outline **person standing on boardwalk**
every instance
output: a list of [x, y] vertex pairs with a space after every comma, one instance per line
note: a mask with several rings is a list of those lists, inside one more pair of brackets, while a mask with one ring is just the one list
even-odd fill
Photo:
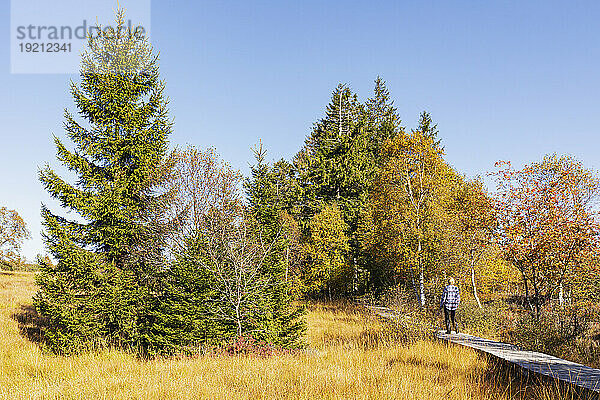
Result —
[[454, 278], [448, 278], [448, 285], [445, 286], [442, 295], [440, 307], [444, 309], [444, 314], [447, 334], [451, 334], [451, 326], [453, 325], [457, 334], [459, 332], [456, 322], [456, 311], [460, 303], [460, 290], [455, 284]]

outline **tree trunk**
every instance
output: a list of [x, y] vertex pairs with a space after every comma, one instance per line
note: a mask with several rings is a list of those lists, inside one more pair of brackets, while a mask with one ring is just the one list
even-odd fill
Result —
[[420, 275], [419, 283], [420, 287], [420, 303], [422, 307], [424, 307], [426, 302], [425, 300], [424, 285], [424, 274], [422, 269], [421, 268]]
[[564, 284], [560, 283], [559, 288], [559, 304], [561, 308], [564, 306], [564, 296], [563, 285]]
[[419, 301], [420, 296], [415, 282], [415, 276], [413, 266], [410, 267], [411, 276], [411, 280], [412, 286], [415, 296], [415, 300], [418, 301]]
[[289, 247], [290, 246], [286, 247], [286, 262], [285, 279], [286, 283], [288, 282], [289, 266]]
[[422, 248], [421, 244], [421, 240], [419, 237], [418, 244], [418, 258], [420, 277], [419, 275], [420, 295], [420, 301], [421, 307], [424, 307], [426, 302], [425, 300], [424, 283], [424, 273], [421, 258], [421, 252]]
[[354, 272], [353, 281], [353, 292], [354, 296], [356, 296], [358, 291], [358, 277], [357, 264], [356, 257], [353, 257], [353, 268]]
[[526, 302], [532, 312], [533, 312], [533, 307], [530, 300], [529, 294], [529, 290], [527, 280], [528, 279], [524, 276], [523, 276], [525, 292], [525, 296]]
[[540, 316], [541, 312], [541, 302], [539, 290], [538, 286], [534, 283], [533, 282], [533, 286], [535, 295], [534, 302], [536, 314], [536, 319], [539, 321]]
[[236, 307], [235, 311], [236, 311], [237, 332], [239, 338], [242, 334], [242, 329], [241, 318], [240, 314], [239, 307]]
[[477, 292], [475, 277], [475, 271], [472, 264], [471, 269], [471, 280], [472, 284], [473, 292], [474, 297], [480, 309], [482, 308], [482, 306], [479, 298]]

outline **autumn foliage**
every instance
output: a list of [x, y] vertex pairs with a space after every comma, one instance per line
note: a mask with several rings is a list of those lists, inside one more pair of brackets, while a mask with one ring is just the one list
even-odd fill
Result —
[[30, 233], [22, 217], [14, 210], [7, 209], [6, 207], [0, 207], [0, 263], [3, 265], [10, 265], [13, 263], [21, 261], [20, 252], [21, 247], [24, 240], [30, 237]]
[[[295, 158], [268, 162], [262, 142], [254, 149], [255, 161], [247, 178], [220, 158], [214, 149], [168, 148], [172, 126], [157, 57], [146, 38], [100, 36], [90, 39], [88, 50], [83, 54], [80, 82], [71, 84], [71, 92], [82, 122], [69, 112], [65, 112], [65, 132], [74, 145], [72, 151], [56, 137], [57, 159], [78, 177], [71, 184], [47, 166], [40, 171], [40, 180], [49, 194], [78, 216], [72, 220], [43, 206], [44, 240], [55, 262], [40, 259], [39, 290], [34, 299], [37, 310], [49, 323], [41, 330], [51, 351], [66, 353], [107, 346], [130, 349], [144, 356], [186, 354], [217, 346], [226, 354], [272, 354], [273, 348], [301, 348], [306, 325], [301, 298], [379, 300], [394, 290], [410, 294], [421, 315], [436, 305], [442, 283], [450, 276], [457, 278], [465, 301], [471, 301], [476, 312], [487, 313], [483, 306], [493, 301], [522, 301], [516, 314], [527, 307], [537, 322], [560, 309], [560, 325], [572, 326], [575, 337], [598, 295], [599, 228], [595, 208], [600, 182], [596, 174], [571, 157], [552, 155], [516, 170], [507, 162], [496, 163], [497, 190], [490, 194], [480, 178], [466, 178], [447, 161], [436, 124], [424, 111], [414, 129], [404, 127], [383, 79], [376, 78], [373, 95], [362, 103], [349, 86], [340, 83]], [[15, 261], [28, 229], [17, 213], [0, 207], [0, 261]], [[116, 23], [123, 28], [124, 14], [119, 10]]]
[[330, 300], [332, 295], [343, 295], [349, 292], [352, 278], [348, 255], [350, 250], [347, 234], [347, 227], [343, 220], [339, 209], [335, 205], [324, 207], [322, 211], [314, 216], [310, 222], [310, 235], [304, 247], [305, 260], [304, 281], [307, 286], [306, 291], [313, 295], [326, 295]]
[[584, 278], [597, 269], [596, 262], [599, 228], [593, 208], [600, 185], [597, 176], [572, 157], [551, 155], [539, 162], [526, 165], [520, 170], [515, 170], [509, 163], [501, 162], [496, 164], [499, 169], [496, 173], [498, 188], [495, 200], [499, 226], [499, 243], [506, 259], [520, 271], [525, 285], [525, 296], [530, 307], [539, 315], [542, 306], [554, 296], [558, 296], [562, 305], [566, 290], [572, 300], [582, 300], [588, 296], [582, 286]]

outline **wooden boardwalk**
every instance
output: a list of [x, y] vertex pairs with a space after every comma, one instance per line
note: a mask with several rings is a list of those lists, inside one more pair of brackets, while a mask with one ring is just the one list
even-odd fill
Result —
[[[596, 369], [548, 355], [543, 353], [521, 350], [515, 345], [490, 340], [462, 333], [456, 334], [448, 334], [444, 331], [439, 331], [436, 335], [439, 339], [478, 350], [519, 366], [523, 369], [555, 379], [596, 392], [600, 393], [600, 369]], [[400, 317], [399, 313], [389, 308], [376, 306], [366, 306], [372, 311], [383, 318], [392, 319]]]
[[542, 353], [522, 350], [514, 345], [490, 340], [462, 333], [456, 334], [446, 334], [445, 331], [439, 331], [437, 335], [440, 339], [475, 349], [492, 355], [501, 359], [517, 365], [527, 370], [543, 375], [596, 392], [600, 392], [600, 369], [595, 369], [587, 366], [562, 359]]

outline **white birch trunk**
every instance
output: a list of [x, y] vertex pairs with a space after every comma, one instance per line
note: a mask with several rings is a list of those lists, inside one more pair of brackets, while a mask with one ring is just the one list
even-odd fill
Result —
[[420, 274], [419, 278], [420, 292], [420, 301], [421, 307], [424, 307], [426, 302], [425, 298], [424, 285], [424, 273], [421, 258], [421, 252], [422, 248], [421, 245], [421, 241], [419, 238], [418, 245], [418, 250], [419, 270]]
[[479, 308], [481, 309], [482, 307], [480, 300], [477, 293], [476, 283], [475, 276], [475, 271], [472, 265], [471, 267], [471, 280], [472, 284], [473, 292], [474, 297], [477, 303]]
[[420, 271], [420, 302], [422, 307], [424, 307], [426, 302], [425, 300], [424, 285], [424, 275], [423, 271]]
[[562, 308], [564, 304], [564, 292], [562, 282], [559, 287], [559, 304]]

